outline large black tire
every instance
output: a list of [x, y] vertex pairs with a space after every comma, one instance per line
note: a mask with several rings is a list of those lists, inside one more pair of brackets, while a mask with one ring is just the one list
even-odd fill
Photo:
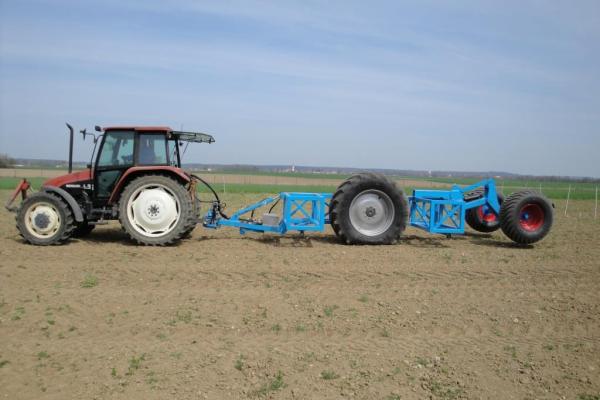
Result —
[[531, 244], [539, 241], [545, 237], [549, 232], [553, 223], [553, 207], [550, 201], [543, 195], [535, 191], [531, 191], [527, 190], [514, 193], [508, 196], [502, 205], [500, 213], [500, 219], [502, 231], [512, 240], [519, 244]]
[[[465, 214], [465, 220], [471, 228], [479, 232], [486, 233], [490, 233], [500, 229], [500, 220], [499, 215], [497, 215], [491, 210], [487, 210], [487, 206], [480, 206], [480, 207], [468, 209]], [[504, 196], [499, 193], [497, 198], [501, 206], [504, 201]], [[480, 191], [480, 196], [476, 197], [473, 197], [474, 199], [483, 197], [483, 191]]]
[[183, 184], [167, 176], [161, 175], [145, 175], [131, 181], [122, 192], [119, 203], [119, 219], [123, 228], [133, 240], [140, 244], [161, 246], [173, 244], [179, 241], [195, 222], [194, 209], [191, 196]]
[[366, 244], [377, 245], [394, 243], [399, 237], [406, 227], [408, 212], [407, 202], [402, 190], [398, 189], [395, 183], [382, 175], [368, 172], [354, 175], [342, 183], [333, 195], [330, 205], [330, 221], [335, 234], [346, 244]]
[[192, 233], [200, 219], [201, 203], [199, 197], [198, 199], [198, 194], [196, 194], [192, 203], [194, 208], [193, 210], [193, 214], [194, 218], [190, 221], [190, 224], [186, 228], [183, 233], [182, 238], [186, 239], [191, 237]]
[[55, 194], [46, 192], [37, 192], [26, 199], [21, 205], [16, 217], [17, 228], [20, 234], [28, 243], [41, 246], [62, 244], [69, 239], [75, 227], [74, 223], [73, 214], [67, 203], [59, 196]]

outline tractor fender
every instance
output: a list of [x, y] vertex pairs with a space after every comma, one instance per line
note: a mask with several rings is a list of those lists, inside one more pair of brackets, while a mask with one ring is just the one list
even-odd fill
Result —
[[149, 166], [147, 167], [134, 167], [130, 168], [123, 174], [115, 185], [108, 202], [109, 205], [113, 204], [118, 201], [121, 193], [127, 183], [134, 178], [145, 174], [160, 173], [173, 177], [183, 182], [187, 183], [191, 181], [191, 177], [180, 168], [169, 166]]
[[48, 192], [52, 192], [57, 194], [63, 198], [67, 202], [73, 213], [76, 222], [83, 222], [84, 218], [81, 208], [71, 194], [64, 190], [60, 188], [53, 186], [43, 186], [40, 191]]

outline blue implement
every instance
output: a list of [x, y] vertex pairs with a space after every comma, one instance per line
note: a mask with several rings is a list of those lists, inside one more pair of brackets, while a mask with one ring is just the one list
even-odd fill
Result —
[[[268, 232], [282, 234], [291, 231], [305, 232], [310, 231], [322, 232], [330, 222], [329, 209], [332, 193], [323, 193], [283, 192], [276, 196], [263, 199], [236, 212], [228, 218], [223, 218], [214, 207], [204, 216], [203, 227], [214, 229], [221, 227], [238, 227], [242, 235], [248, 231], [257, 232]], [[410, 225], [435, 234], [463, 234], [465, 230], [465, 212], [472, 208], [484, 206], [499, 215], [500, 207], [494, 179], [487, 179], [465, 187], [454, 185], [450, 190], [429, 190], [415, 189], [409, 199], [409, 221]], [[253, 218], [255, 210], [271, 205], [273, 209], [276, 202], [282, 202], [281, 215], [265, 214], [260, 218]]]
[[[204, 218], [204, 227], [216, 229], [222, 226], [226, 226], [239, 228], [242, 235], [247, 231], [266, 232], [284, 234], [289, 231], [314, 231], [323, 232], [329, 221], [328, 209], [332, 194], [328, 193], [313, 193], [283, 192], [275, 197], [269, 197], [240, 210], [227, 219], [216, 215], [215, 210], [210, 210]], [[261, 219], [247, 218], [247, 214], [278, 201], [282, 201], [282, 214], [276, 223], [265, 223]]]

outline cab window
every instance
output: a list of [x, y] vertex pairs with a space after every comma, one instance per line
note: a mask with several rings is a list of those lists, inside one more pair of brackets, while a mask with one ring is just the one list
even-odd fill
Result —
[[104, 141], [101, 152], [98, 159], [98, 167], [109, 167], [128, 166], [133, 164], [134, 144], [134, 132], [107, 132], [105, 135]]
[[140, 134], [139, 137], [138, 160], [138, 164], [143, 165], [167, 165], [167, 148], [165, 135], [161, 134]]

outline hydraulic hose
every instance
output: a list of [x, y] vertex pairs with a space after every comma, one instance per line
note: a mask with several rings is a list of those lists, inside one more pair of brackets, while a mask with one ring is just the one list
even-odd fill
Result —
[[210, 184], [200, 177], [194, 174], [189, 174], [192, 178], [197, 180], [204, 184], [213, 194], [215, 198], [215, 200], [218, 206], [217, 210], [220, 216], [225, 219], [229, 219], [229, 218], [226, 214], [222, 212], [221, 207], [221, 202], [219, 196]]

